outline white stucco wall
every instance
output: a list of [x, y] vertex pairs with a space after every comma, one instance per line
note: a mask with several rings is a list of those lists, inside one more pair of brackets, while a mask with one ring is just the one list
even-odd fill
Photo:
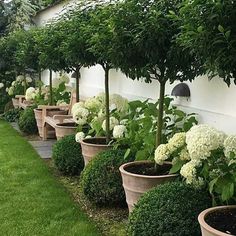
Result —
[[[199, 122], [202, 123], [207, 123], [212, 125], [219, 129], [231, 134], [236, 134], [236, 86], [232, 85], [229, 89], [227, 86], [220, 78], [215, 78], [209, 82], [208, 77], [204, 76], [195, 79], [192, 83], [187, 82], [190, 88], [191, 94], [191, 98], [187, 100], [182, 98], [175, 98], [174, 103], [180, 106], [180, 108], [188, 112], [194, 112], [198, 114]], [[112, 70], [110, 74], [110, 89], [111, 93], [118, 93], [132, 100], [135, 99], [143, 99], [150, 98], [156, 100], [159, 95], [159, 86], [157, 80], [150, 84], [147, 84], [141, 81], [134, 81], [125, 77], [125, 75], [118, 71]], [[90, 68], [82, 68], [81, 71], [80, 92], [82, 98], [93, 96], [102, 91], [104, 91], [104, 72], [101, 66], [98, 65]], [[36, 17], [35, 21], [37, 25], [41, 26], [54, 17], [58, 16], [58, 14], [68, 7], [67, 3], [62, 3], [42, 12]], [[166, 94], [170, 94], [172, 89], [178, 82], [171, 85], [167, 83], [166, 90]], [[42, 76], [44, 81], [48, 84], [48, 73], [44, 72]], [[73, 4], [77, 1], [70, 1], [69, 4]], [[70, 79], [73, 85], [74, 80]]]

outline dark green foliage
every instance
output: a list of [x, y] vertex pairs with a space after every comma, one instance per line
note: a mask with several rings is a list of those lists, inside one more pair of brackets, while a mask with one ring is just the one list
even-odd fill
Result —
[[3, 116], [6, 121], [10, 122], [14, 122], [18, 120], [19, 119], [21, 110], [18, 108], [14, 108], [16, 109], [11, 109], [6, 112], [5, 112]]
[[53, 147], [53, 159], [55, 164], [59, 171], [66, 175], [79, 175], [82, 170], [84, 167], [84, 162], [81, 150], [81, 148], [80, 144], [75, 141], [75, 135], [68, 135], [70, 136], [66, 136], [60, 140], [57, 141]]
[[83, 191], [85, 195], [88, 199], [96, 204], [101, 205], [110, 205], [125, 204], [125, 194], [122, 185], [122, 181], [121, 176], [119, 171], [119, 167], [125, 162], [123, 157], [124, 157], [124, 150], [109, 150], [100, 153], [88, 164], [83, 172], [82, 177], [82, 181], [81, 183]]
[[143, 195], [134, 209], [129, 218], [129, 223], [128, 230], [130, 235], [135, 236], [201, 236], [200, 229], [197, 219], [198, 216], [201, 211], [211, 206], [211, 198], [206, 191], [197, 190], [181, 182], [172, 182], [160, 186]]
[[38, 130], [34, 113], [33, 108], [27, 108], [22, 112], [21, 112], [18, 123], [20, 130], [24, 133], [29, 135], [34, 134], [35, 134], [39, 131]]

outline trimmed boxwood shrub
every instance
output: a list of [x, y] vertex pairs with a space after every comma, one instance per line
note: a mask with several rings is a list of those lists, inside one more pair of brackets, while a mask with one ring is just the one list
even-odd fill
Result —
[[18, 123], [20, 130], [24, 133], [29, 135], [33, 134], [37, 134], [38, 132], [37, 124], [36, 121], [34, 113], [33, 108], [26, 108], [25, 110], [21, 112]]
[[58, 170], [62, 172], [63, 174], [68, 175], [79, 175], [82, 170], [83, 170], [84, 166], [84, 162], [83, 158], [80, 144], [75, 141], [75, 135], [68, 135], [59, 140], [54, 144], [52, 158], [53, 156], [54, 163]]
[[211, 199], [207, 191], [197, 190], [192, 187], [191, 186], [181, 182], [173, 182], [161, 185], [148, 192], [141, 197], [130, 216], [128, 228], [129, 235], [136, 236], [177, 236], [201, 236], [200, 229], [197, 218], [200, 212], [211, 206]]
[[125, 195], [124, 190], [122, 184], [122, 179], [119, 171], [119, 167], [124, 163], [125, 163], [124, 158], [124, 150], [107, 150], [100, 153], [92, 160], [88, 164], [82, 174], [82, 179], [81, 184], [83, 192], [88, 199], [92, 202], [98, 205], [125, 205]]

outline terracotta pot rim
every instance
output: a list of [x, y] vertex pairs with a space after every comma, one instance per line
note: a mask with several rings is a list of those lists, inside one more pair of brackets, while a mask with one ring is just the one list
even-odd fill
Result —
[[71, 122], [72, 123], [67, 122], [69, 123], [60, 123], [56, 124], [56, 127], [59, 128], [68, 129], [75, 128], [75, 129], [78, 127], [74, 126], [63, 126], [63, 124], [75, 124]]
[[[122, 174], [132, 176], [138, 178], [155, 179], [161, 178], [159, 179], [174, 177], [179, 175], [177, 174], [160, 175], [152, 176], [136, 174], [126, 171], [125, 168], [131, 166], [135, 164], [136, 165], [148, 163], [153, 163], [150, 161], [132, 161], [134, 162], [129, 162], [124, 164], [119, 167], [119, 169]], [[167, 164], [171, 164], [171, 162], [163, 162]]]
[[223, 209], [229, 209], [236, 208], [236, 205], [230, 205], [228, 206], [221, 206], [209, 208], [201, 212], [198, 217], [198, 221], [201, 227], [205, 229], [205, 230], [210, 232], [216, 235], [223, 236], [229, 236], [229, 234], [227, 234], [221, 231], [217, 230], [206, 223], [205, 218], [207, 215], [213, 212]]
[[106, 137], [90, 137], [92, 138], [87, 138], [83, 139], [80, 143], [82, 145], [88, 146], [92, 146], [95, 147], [93, 146], [100, 147], [108, 147], [113, 145], [101, 144], [97, 144], [85, 142], [88, 140], [102, 139], [106, 139]]

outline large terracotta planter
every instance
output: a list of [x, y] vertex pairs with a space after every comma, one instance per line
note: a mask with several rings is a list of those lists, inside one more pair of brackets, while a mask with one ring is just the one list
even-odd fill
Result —
[[[39, 135], [41, 137], [43, 137], [43, 123], [42, 110], [40, 109], [34, 109], [34, 112], [37, 124]], [[60, 110], [51, 110], [49, 111], [48, 112], [48, 116], [53, 117], [55, 115], [64, 115], [68, 112]], [[54, 128], [50, 127], [49, 126], [48, 133], [48, 137], [46, 138], [54, 138], [56, 137], [55, 130]]]
[[76, 132], [77, 127], [76, 123], [63, 123], [61, 124], [57, 124], [55, 128], [56, 136], [57, 140], [58, 140], [64, 137], [65, 136], [73, 134], [77, 133]]
[[[222, 206], [210, 208], [205, 210], [199, 214], [198, 219], [199, 223], [201, 227], [202, 236], [227, 236], [232, 235], [220, 231], [216, 229], [215, 229], [208, 224], [207, 224], [206, 220], [205, 220], [207, 216], [211, 213], [218, 211], [219, 212], [223, 210], [232, 209], [236, 210], [236, 205], [232, 206]], [[236, 222], [235, 223], [236, 225]]]
[[[120, 170], [123, 182], [123, 186], [125, 191], [126, 196], [126, 200], [129, 210], [131, 213], [135, 205], [143, 194], [153, 188], [161, 184], [175, 180], [178, 175], [176, 174], [161, 175], [153, 176], [139, 174], [135, 174], [128, 171], [127, 169], [135, 167], [137, 168], [140, 166], [141, 169], [143, 165], [153, 165], [153, 163], [149, 161], [134, 161], [136, 162], [131, 162], [124, 164], [119, 168]], [[163, 165], [171, 165], [170, 163], [166, 163]]]
[[93, 137], [95, 138], [90, 138], [84, 139], [84, 140], [80, 142], [82, 150], [82, 154], [84, 159], [85, 166], [87, 165], [89, 161], [93, 159], [95, 155], [102, 151], [110, 149], [113, 146], [111, 145], [106, 145], [106, 138], [104, 137]]
[[12, 101], [14, 108], [19, 108], [19, 99], [15, 98], [12, 98]]

